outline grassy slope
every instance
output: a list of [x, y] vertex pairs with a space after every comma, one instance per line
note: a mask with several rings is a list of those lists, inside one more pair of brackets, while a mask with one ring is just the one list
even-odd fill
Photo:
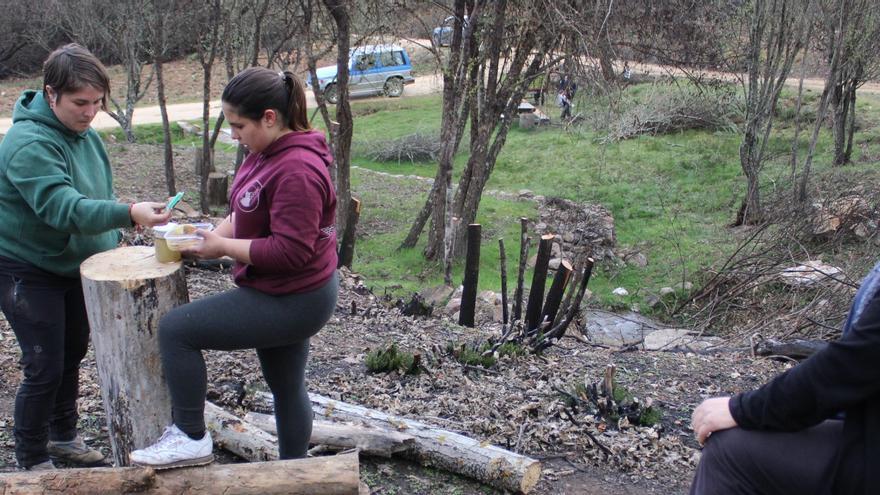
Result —
[[[725, 255], [737, 240], [727, 227], [745, 190], [738, 159], [739, 136], [734, 133], [691, 131], [661, 136], [647, 136], [607, 145], [597, 144], [597, 135], [583, 130], [566, 131], [556, 126], [527, 132], [513, 127], [486, 189], [514, 192], [527, 188], [538, 194], [603, 204], [613, 213], [619, 247], [639, 249], [648, 256], [648, 268], [607, 267], [597, 273], [590, 287], [602, 303], [616, 301], [609, 292], [620, 285], [631, 291], [630, 302], [639, 302], [644, 295], [685, 280], [698, 280], [703, 269]], [[416, 249], [396, 251], [408, 228], [411, 220], [422, 205], [429, 186], [419, 180], [387, 178], [356, 168], [351, 175], [354, 192], [365, 203], [361, 218], [362, 234], [356, 252], [355, 269], [365, 275], [372, 286], [400, 295], [442, 282], [442, 272], [438, 264], [423, 261], [421, 254], [425, 235]], [[355, 102], [354, 166], [385, 173], [434, 177], [435, 163], [376, 163], [365, 156], [372, 144], [416, 132], [439, 133], [440, 95]], [[480, 289], [500, 290], [497, 237], [504, 237], [508, 254], [508, 273], [514, 278], [518, 246], [518, 216], [537, 217], [533, 203], [502, 200], [485, 195], [477, 219], [483, 226]], [[788, 96], [781, 109], [782, 118], [767, 149], [773, 158], [766, 164], [762, 184], [764, 195], [789, 188], [788, 154], [792, 131], [790, 122], [784, 119]], [[856, 137], [857, 144], [852, 171], [857, 172], [877, 166], [862, 159], [862, 154], [880, 155], [877, 98], [860, 98], [859, 114], [862, 127]], [[814, 165], [815, 174], [827, 169], [830, 145], [829, 132], [822, 132]], [[143, 142], [159, 139], [154, 125], [137, 130]], [[464, 144], [454, 167], [457, 176], [467, 160]], [[461, 262], [455, 268], [455, 282], [462, 280]], [[802, 142], [810, 130], [802, 132]]]

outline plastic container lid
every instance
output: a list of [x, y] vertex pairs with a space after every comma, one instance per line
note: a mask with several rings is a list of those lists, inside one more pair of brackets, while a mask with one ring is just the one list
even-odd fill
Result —
[[214, 226], [210, 223], [189, 223], [176, 225], [165, 231], [163, 237], [168, 245], [169, 249], [177, 251], [185, 249], [190, 249], [198, 246], [202, 242], [203, 238], [195, 232], [198, 230], [213, 230]]

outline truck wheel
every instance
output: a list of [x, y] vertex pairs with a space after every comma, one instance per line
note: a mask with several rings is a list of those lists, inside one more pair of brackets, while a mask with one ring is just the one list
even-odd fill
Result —
[[403, 94], [404, 88], [402, 79], [396, 77], [387, 80], [384, 86], [384, 92], [387, 96], [392, 97], [399, 97]]
[[338, 96], [336, 84], [328, 84], [324, 89], [324, 93], [323, 95], [326, 101], [331, 104], [336, 104], [338, 101]]

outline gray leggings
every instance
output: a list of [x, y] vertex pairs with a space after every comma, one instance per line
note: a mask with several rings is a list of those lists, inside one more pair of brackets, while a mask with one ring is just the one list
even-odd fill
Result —
[[205, 432], [204, 404], [207, 388], [206, 366], [201, 350], [208, 349], [229, 351], [239, 349], [256, 348], [265, 380], [273, 394], [281, 460], [305, 456], [311, 434], [313, 413], [305, 384], [305, 368], [309, 347], [309, 338], [316, 334], [331, 317], [335, 309], [339, 282], [335, 273], [323, 286], [310, 292], [279, 296], [269, 295], [250, 288], [237, 288], [175, 308], [165, 315], [160, 322], [159, 337], [162, 363], [171, 398], [174, 424], [190, 436], [199, 437]]

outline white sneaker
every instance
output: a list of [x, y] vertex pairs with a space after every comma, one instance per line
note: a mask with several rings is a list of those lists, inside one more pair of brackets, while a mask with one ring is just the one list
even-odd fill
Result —
[[156, 443], [143, 449], [131, 452], [130, 457], [131, 462], [138, 465], [147, 466], [157, 469], [164, 469], [176, 467], [205, 465], [211, 463], [214, 459], [212, 452], [213, 445], [210, 433], [206, 432], [203, 438], [199, 440], [194, 440], [173, 424], [166, 428], [163, 434]]

